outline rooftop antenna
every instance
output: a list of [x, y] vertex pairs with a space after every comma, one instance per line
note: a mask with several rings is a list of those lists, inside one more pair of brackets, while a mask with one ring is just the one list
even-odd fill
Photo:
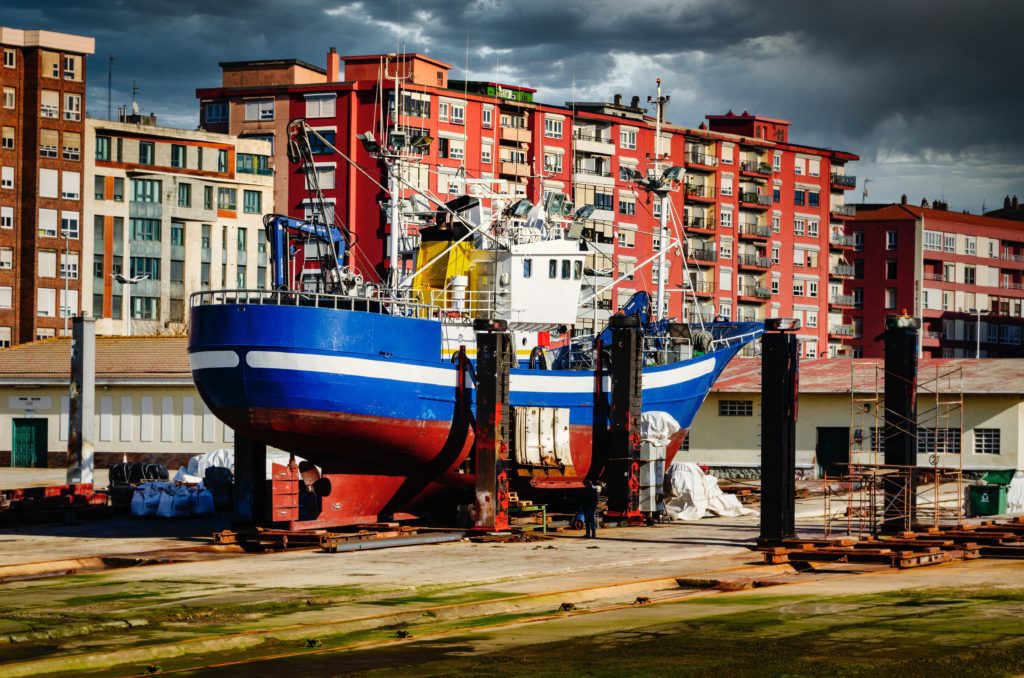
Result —
[[118, 57], [112, 54], [108, 56], [108, 90], [107, 113], [108, 120], [112, 120], [112, 71], [113, 63]]
[[862, 183], [863, 188], [862, 197], [862, 204], [866, 204], [866, 199], [869, 194], [868, 188], [868, 184], [872, 182], [871, 177], [866, 177]]

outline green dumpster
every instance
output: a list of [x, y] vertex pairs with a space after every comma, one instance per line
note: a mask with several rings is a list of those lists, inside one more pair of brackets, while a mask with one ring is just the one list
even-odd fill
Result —
[[1006, 513], [1007, 509], [1007, 487], [1003, 485], [972, 485], [970, 489], [970, 507], [972, 516], [988, 516]]

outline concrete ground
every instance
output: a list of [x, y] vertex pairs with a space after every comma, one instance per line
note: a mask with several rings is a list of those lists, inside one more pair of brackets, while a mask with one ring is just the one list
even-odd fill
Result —
[[[186, 671], [224, 675], [342, 674], [367, 671], [408, 675], [444, 675], [487, 672], [539, 675], [595, 672], [578, 657], [603, 657], [605, 675], [664, 673], [774, 675], [805, 655], [829, 654], [806, 645], [821, 637], [844, 643], [863, 631], [840, 627], [843, 610], [856, 609], [858, 621], [873, 632], [895, 619], [933, 619], [962, 628], [964, 610], [987, 619], [1024, 615], [1024, 563], [983, 559], [897, 572], [887, 567], [837, 564], [799, 572], [788, 566], [765, 566], [751, 549], [760, 527], [756, 515], [645, 527], [601, 529], [597, 540], [583, 540], [577, 532], [560, 532], [539, 541], [507, 543], [459, 542], [337, 554], [308, 551], [261, 554], [204, 553], [186, 561], [43, 578], [3, 580], [2, 570], [40, 561], [163, 551], [207, 544], [211, 533], [226, 526], [226, 519], [170, 521], [118, 518], [72, 525], [0, 528], [0, 676]], [[658, 665], [657, 651], [644, 651], [634, 664], [622, 668], [621, 633], [630, 638], [667, 637], [672, 647], [712, 646], [720, 636], [735, 637], [734, 644], [719, 654], [740, 656], [768, 641], [753, 632], [763, 626], [773, 638], [799, 627], [808, 633], [790, 647], [795, 657], [759, 667], [757, 658], [742, 664], [754, 672], [709, 664], [715, 652], [678, 659], [685, 664]], [[1008, 670], [986, 667], [986, 675], [1008, 675], [1024, 668], [1024, 649], [995, 626], [976, 639], [1023, 659]], [[811, 497], [798, 501], [798, 530], [803, 537], [822, 535], [823, 498]], [[30, 476], [47, 485], [60, 478], [51, 471], [34, 474], [16, 469], [19, 483]], [[857, 674], [817, 665], [805, 675]], [[920, 608], [919, 591], [934, 597], [935, 607]], [[935, 640], [935, 650], [950, 653], [953, 639]], [[1, 470], [0, 487], [11, 486], [9, 470]], [[927, 659], [929, 644], [912, 652]], [[968, 591], [981, 591], [967, 608]], [[807, 630], [811, 617], [822, 625]], [[961, 592], [951, 603], [950, 589]]]

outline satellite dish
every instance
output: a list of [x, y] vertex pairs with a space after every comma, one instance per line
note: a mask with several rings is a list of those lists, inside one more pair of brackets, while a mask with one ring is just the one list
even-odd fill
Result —
[[139, 107], [136, 101], [132, 101], [132, 111], [134, 115], [138, 115], [139, 113]]

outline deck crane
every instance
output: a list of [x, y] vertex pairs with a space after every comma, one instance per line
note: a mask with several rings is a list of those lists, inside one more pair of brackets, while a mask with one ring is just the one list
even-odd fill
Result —
[[288, 124], [288, 158], [291, 163], [299, 165], [306, 178], [312, 215], [312, 219], [304, 220], [278, 214], [269, 214], [264, 217], [264, 227], [271, 250], [274, 289], [288, 289], [287, 266], [290, 255], [289, 234], [300, 235], [313, 240], [316, 244], [321, 273], [319, 284], [320, 291], [335, 294], [350, 294], [362, 284], [362, 277], [349, 269], [347, 259], [354, 239], [349, 231], [334, 224], [333, 211], [329, 209], [320, 187], [305, 121], [300, 119]]

